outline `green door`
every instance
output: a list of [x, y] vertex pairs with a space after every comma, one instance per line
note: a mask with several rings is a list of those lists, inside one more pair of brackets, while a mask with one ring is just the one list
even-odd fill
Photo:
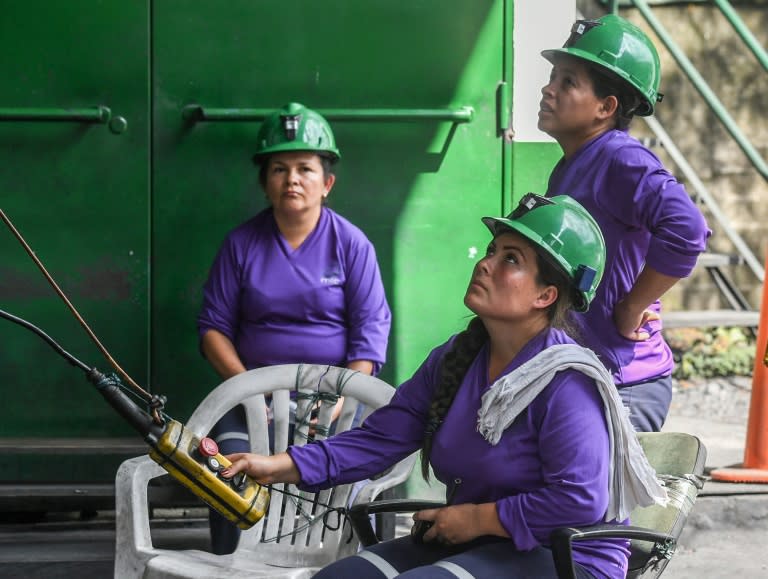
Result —
[[207, 271], [225, 233], [265, 205], [251, 158], [260, 113], [295, 100], [328, 114], [343, 155], [330, 205], [364, 230], [376, 247], [394, 317], [388, 361], [382, 377], [395, 384], [407, 377], [434, 346], [465, 325], [467, 313], [461, 302], [472, 264], [488, 240], [479, 217], [498, 214], [503, 205], [503, 146], [499, 134], [499, 84], [505, 79], [504, 38], [506, 5], [502, 0], [393, 2], [389, 0], [307, 2], [302, 0], [225, 0], [201, 2], [169, 0], [153, 3], [153, 64], [152, 343], [152, 384], [169, 397], [169, 412], [184, 418], [218, 381], [198, 352], [195, 320]]
[[[148, 218], [149, 212], [148, 3], [88, 0], [3, 2], [0, 23], [0, 154], [0, 205], [110, 353], [135, 380], [145, 385], [148, 375]], [[104, 445], [80, 443], [80, 439], [126, 437], [141, 443], [86, 380], [83, 372], [67, 363], [43, 340], [18, 326], [0, 319], [0, 397], [0, 474], [3, 480], [110, 480], [120, 459], [103, 456]], [[10, 231], [0, 223], [0, 308], [38, 325], [74, 356], [105, 371], [109, 365]], [[71, 460], [70, 452], [79, 453], [80, 461]]]
[[[297, 0], [114, 0], [32, 0], [23, 3], [1, 0], [0, 57], [5, 77], [0, 83], [0, 140], [5, 168], [0, 173], [1, 205], [116, 361], [143, 387], [168, 396], [167, 411], [182, 421], [218, 381], [198, 352], [195, 320], [208, 268], [226, 232], [265, 206], [250, 159], [261, 113], [295, 100], [328, 114], [343, 153], [330, 205], [362, 228], [376, 245], [394, 321], [384, 379], [396, 385], [409, 376], [431, 348], [465, 325], [468, 313], [461, 302], [471, 267], [488, 240], [479, 218], [509, 206], [509, 150], [500, 139], [500, 127], [506, 124], [508, 61], [511, 0], [423, 0], [415, 2], [329, 0], [321, 4]], [[0, 475], [6, 479], [42, 480], [112, 479], [117, 458], [105, 460], [103, 448], [83, 441], [128, 438], [143, 452], [141, 442], [86, 382], [81, 371], [66, 364], [47, 344], [24, 329], [0, 320], [3, 407], [0, 411]], [[103, 357], [9, 231], [0, 236], [0, 308], [35, 322], [85, 363], [110, 370]], [[72, 450], [80, 454], [79, 462], [65, 455]]]

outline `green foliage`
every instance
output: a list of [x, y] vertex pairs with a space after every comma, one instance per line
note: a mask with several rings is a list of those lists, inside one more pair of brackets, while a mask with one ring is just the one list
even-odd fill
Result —
[[664, 335], [672, 350], [676, 365], [672, 376], [678, 379], [702, 378], [721, 376], [749, 376], [753, 374], [756, 346], [756, 341], [749, 332], [737, 327], [701, 328], [685, 328], [665, 330]]

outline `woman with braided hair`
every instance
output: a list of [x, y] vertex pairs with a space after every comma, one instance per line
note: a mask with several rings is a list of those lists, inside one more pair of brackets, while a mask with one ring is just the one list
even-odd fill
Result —
[[[243, 470], [263, 483], [290, 482], [309, 492], [374, 476], [421, 447], [425, 476], [430, 465], [449, 493], [448, 506], [416, 512], [414, 529], [423, 531], [372, 546], [322, 569], [315, 578], [354, 578], [557, 577], [548, 540], [554, 528], [626, 520], [632, 507], [663, 501], [664, 493], [646, 460], [608, 373], [592, 352], [578, 346], [565, 330], [570, 310], [586, 311], [603, 274], [605, 247], [599, 228], [583, 207], [567, 195], [547, 198], [528, 193], [509, 217], [482, 219], [494, 236], [485, 255], [475, 266], [463, 302], [476, 315], [465, 330], [433, 350], [411, 379], [402, 384], [388, 405], [373, 412], [360, 427], [316, 443], [288, 448], [288, 452], [268, 457], [250, 454], [231, 454], [232, 466], [221, 474], [228, 477]], [[577, 541], [573, 546], [579, 579], [625, 577], [628, 549], [624, 540]]]

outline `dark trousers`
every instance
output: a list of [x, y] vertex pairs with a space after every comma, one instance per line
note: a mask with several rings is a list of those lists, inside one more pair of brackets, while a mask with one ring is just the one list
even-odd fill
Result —
[[[244, 408], [238, 405], [223, 416], [211, 430], [210, 436], [216, 440], [221, 454], [225, 455], [250, 451], [250, 445], [247, 439], [247, 429]], [[238, 543], [241, 531], [237, 526], [214, 510], [209, 508], [209, 522], [211, 542], [211, 551], [218, 555], [230, 554], [234, 551]]]
[[[313, 579], [381, 579], [394, 576], [400, 579], [455, 579], [459, 577], [489, 578], [500, 577], [511, 579], [553, 579], [557, 577], [551, 551], [542, 547], [523, 552], [515, 550], [509, 539], [484, 537], [462, 545], [448, 546], [426, 544], [416, 545], [409, 536], [371, 546], [353, 556], [342, 559], [328, 566], [315, 575]], [[576, 579], [595, 579], [590, 573], [576, 564]]]
[[630, 421], [638, 432], [656, 432], [660, 431], [665, 421], [670, 408], [672, 396], [672, 382], [671, 375], [648, 381], [625, 386], [618, 385], [618, 392], [624, 405], [630, 409]]

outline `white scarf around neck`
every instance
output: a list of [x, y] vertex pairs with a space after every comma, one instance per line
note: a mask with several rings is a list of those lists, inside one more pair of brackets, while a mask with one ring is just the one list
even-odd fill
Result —
[[612, 377], [592, 351], [574, 344], [562, 344], [549, 347], [513, 371], [497, 380], [483, 396], [478, 416], [478, 431], [493, 445], [498, 443], [504, 431], [550, 382], [557, 372], [570, 368], [580, 371], [594, 380], [604, 404], [610, 442], [609, 503], [604, 521], [624, 521], [636, 506], [665, 505], [667, 500], [666, 490], [658, 480], [655, 471], [648, 462], [629, 419], [628, 410], [623, 406]]

